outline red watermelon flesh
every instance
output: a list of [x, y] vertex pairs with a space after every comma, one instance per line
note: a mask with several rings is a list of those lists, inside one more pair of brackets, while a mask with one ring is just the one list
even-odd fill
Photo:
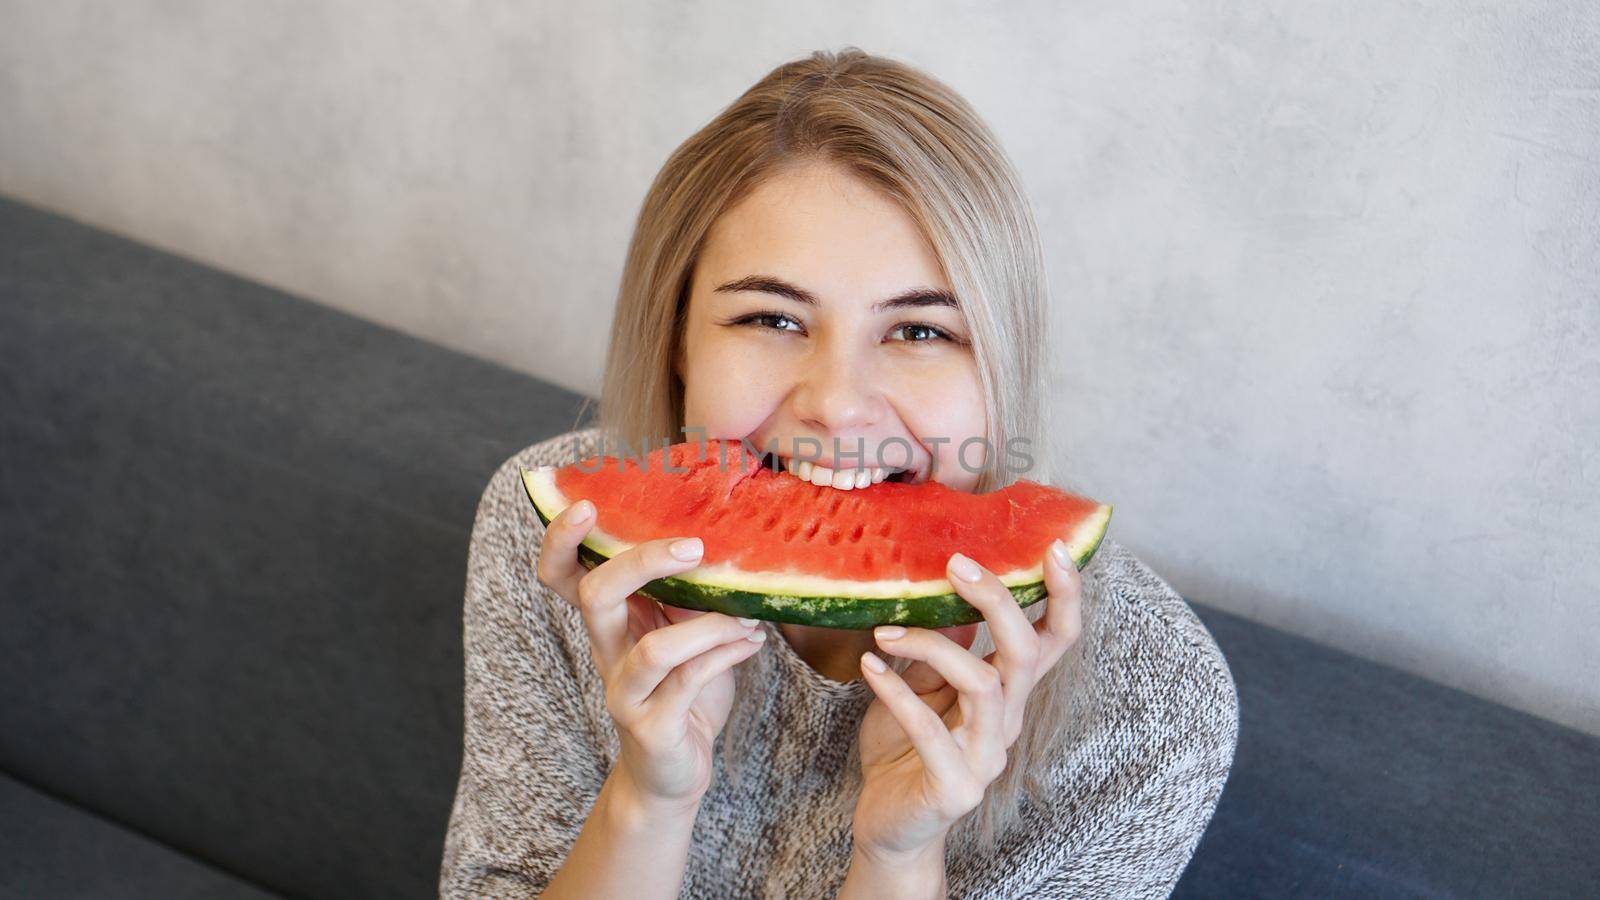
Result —
[[[938, 625], [955, 616], [975, 620], [944, 575], [949, 556], [960, 551], [995, 573], [1026, 603], [1042, 595], [1043, 559], [1051, 540], [1063, 538], [1079, 567], [1086, 563], [1104, 536], [1111, 506], [1026, 479], [984, 494], [964, 493], [932, 480], [911, 484], [886, 481], [849, 491], [817, 485], [766, 467], [738, 441], [683, 442], [652, 451], [642, 467], [637, 457], [592, 457], [570, 466], [524, 470], [524, 484], [543, 522], [574, 501], [588, 498], [599, 512], [586, 543], [592, 565], [641, 542], [667, 537], [701, 537], [705, 550], [701, 565], [651, 596], [696, 609], [735, 606], [740, 614], [852, 628], [888, 621]], [[896, 601], [870, 612], [846, 600]], [[709, 594], [738, 594], [719, 602]]]

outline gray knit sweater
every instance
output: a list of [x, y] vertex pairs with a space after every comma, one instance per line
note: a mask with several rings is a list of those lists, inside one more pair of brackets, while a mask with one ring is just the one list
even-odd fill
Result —
[[[1237, 735], [1236, 693], [1229, 667], [1208, 631], [1175, 590], [1109, 536], [1084, 571], [1083, 678], [1095, 680], [1104, 699], [1093, 724], [1072, 735], [1045, 764], [1050, 796], [1022, 801], [1023, 826], [1004, 835], [992, 854], [947, 847], [946, 870], [950, 897], [1165, 897], [1176, 883], [1212, 814], [1231, 766]], [[464, 609], [465, 679], [464, 757], [445, 844], [440, 881], [441, 897], [531, 898], [543, 890], [575, 840], [619, 750], [580, 614], [538, 581], [533, 570], [544, 532], [524, 494], [518, 468], [571, 462], [600, 452], [593, 428], [562, 434], [520, 451], [499, 468], [482, 496], [470, 544]], [[850, 826], [860, 780], [854, 738], [872, 693], [860, 679], [840, 684], [813, 670], [770, 623], [767, 646], [738, 668], [735, 704], [722, 738], [739, 731], [740, 762], [730, 770], [717, 752], [713, 780], [695, 822], [682, 897], [832, 897], [839, 891], [850, 856]]]

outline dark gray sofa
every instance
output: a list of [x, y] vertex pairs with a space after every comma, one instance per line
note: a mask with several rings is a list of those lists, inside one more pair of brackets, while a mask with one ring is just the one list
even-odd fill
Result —
[[[13, 201], [0, 200], [0, 897], [431, 897], [461, 751], [461, 605], [468, 535], [479, 495], [495, 467], [520, 447], [585, 422], [584, 397]], [[1600, 891], [1600, 740], [1195, 604], [1228, 657], [1240, 690], [1241, 734], [1234, 769], [1213, 821], [1176, 893], [1186, 896], [1578, 896]]]

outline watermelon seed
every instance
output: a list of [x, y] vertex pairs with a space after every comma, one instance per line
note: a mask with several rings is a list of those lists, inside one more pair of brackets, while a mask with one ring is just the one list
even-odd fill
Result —
[[842, 533], [840, 529], [835, 528], [830, 530], [830, 533], [828, 539], [828, 543], [830, 546], [838, 544], [842, 536]]
[[762, 530], [770, 532], [781, 517], [781, 512], [774, 511], [767, 519], [764, 523]]
[[783, 534], [783, 539], [785, 542], [792, 541], [800, 527], [800, 523], [792, 523], [786, 527]]
[[859, 542], [863, 535], [865, 527], [864, 524], [857, 524], [852, 531], [850, 538], [850, 543], [855, 543]]
[[892, 521], [885, 521], [878, 529], [877, 533], [879, 537], [887, 537], [892, 527]]
[[822, 520], [818, 519], [812, 522], [803, 539], [808, 542], [813, 539], [820, 528], [822, 524]]

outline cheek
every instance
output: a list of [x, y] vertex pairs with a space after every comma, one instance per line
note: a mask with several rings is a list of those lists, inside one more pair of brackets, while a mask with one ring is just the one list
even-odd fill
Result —
[[755, 431], [769, 417], [781, 394], [781, 386], [774, 380], [771, 362], [747, 342], [711, 339], [691, 341], [686, 352], [685, 391], [685, 423], [691, 426], [704, 426], [711, 437], [743, 436]]
[[962, 441], [986, 436], [987, 419], [981, 383], [974, 363], [969, 358], [952, 361], [937, 372], [923, 371], [918, 378], [905, 380], [899, 406], [904, 422], [913, 435], [921, 439], [936, 438], [945, 440], [937, 445], [924, 444], [925, 448], [931, 447], [935, 456], [934, 479], [957, 490], [972, 491], [976, 486], [980, 474], [969, 470], [980, 468], [988, 461], [988, 454], [981, 443], [975, 443], [967, 449], [964, 459], [959, 455]]
[[[956, 447], [966, 438], [985, 435], [987, 420], [982, 386], [974, 364], [967, 360], [953, 360], [933, 371], [925, 371], [905, 379], [903, 383], [901, 411], [906, 423], [916, 436], [947, 438], [951, 443], [939, 447], [940, 460], [954, 460]], [[976, 463], [977, 448], [969, 451], [969, 459]]]

